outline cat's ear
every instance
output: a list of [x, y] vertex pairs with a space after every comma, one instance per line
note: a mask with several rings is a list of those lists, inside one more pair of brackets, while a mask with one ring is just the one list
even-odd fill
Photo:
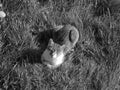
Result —
[[54, 42], [53, 39], [50, 38], [49, 43], [48, 41], [48, 46], [53, 46]]

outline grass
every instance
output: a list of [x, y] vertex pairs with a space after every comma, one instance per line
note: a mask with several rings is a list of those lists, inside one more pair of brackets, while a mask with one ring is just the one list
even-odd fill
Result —
[[[2, 9], [6, 13], [6, 17], [0, 21], [0, 90], [119, 90], [119, 79], [120, 73], [119, 75], [120, 69], [119, 64], [120, 42], [120, 26], [119, 22], [120, 20], [119, 3], [115, 3], [118, 1], [116, 0], [75, 0], [0, 0], [3, 5]], [[61, 66], [56, 69], [52, 70], [43, 65], [40, 59], [40, 56], [44, 50], [39, 41], [35, 38], [39, 32], [44, 30], [48, 30], [56, 25], [62, 25], [69, 24], [74, 25], [79, 31], [80, 35], [80, 39], [75, 47], [75, 51], [70, 54], [66, 56], [66, 60]]]

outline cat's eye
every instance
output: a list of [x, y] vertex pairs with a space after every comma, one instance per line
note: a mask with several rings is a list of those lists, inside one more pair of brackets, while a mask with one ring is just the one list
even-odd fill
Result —
[[51, 53], [55, 52], [55, 50], [53, 46], [48, 46], [47, 48]]

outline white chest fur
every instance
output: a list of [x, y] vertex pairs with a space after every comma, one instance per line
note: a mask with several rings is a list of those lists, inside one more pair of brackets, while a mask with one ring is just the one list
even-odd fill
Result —
[[61, 65], [64, 61], [64, 53], [62, 52], [58, 53], [60, 54], [55, 53], [51, 56], [49, 51], [46, 50], [43, 54], [42, 57], [43, 60], [45, 60], [45, 64], [50, 68], [55, 68]]

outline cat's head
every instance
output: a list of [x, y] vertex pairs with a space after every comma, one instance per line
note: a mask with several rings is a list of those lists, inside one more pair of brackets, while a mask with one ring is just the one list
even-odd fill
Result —
[[47, 66], [52, 67], [57, 67], [61, 65], [64, 61], [65, 57], [64, 49], [64, 45], [62, 45], [62, 46], [56, 43], [51, 39], [50, 38], [48, 45], [46, 49], [43, 53], [41, 58], [42, 60]]

